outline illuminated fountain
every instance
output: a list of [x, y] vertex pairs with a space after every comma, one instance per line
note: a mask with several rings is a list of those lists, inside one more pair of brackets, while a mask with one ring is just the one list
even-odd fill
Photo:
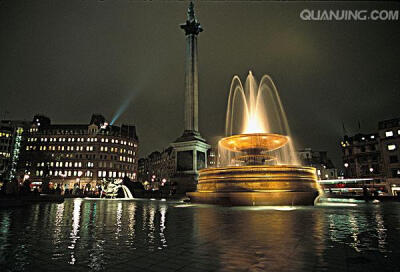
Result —
[[104, 191], [105, 197], [106, 198], [114, 199], [117, 198], [133, 199], [133, 196], [128, 187], [124, 185], [122, 179], [116, 179], [114, 180], [106, 180], [103, 186], [102, 187], [102, 191], [100, 195], [101, 196], [102, 196]]
[[200, 170], [197, 188], [196, 192], [187, 193], [192, 202], [201, 203], [237, 205], [312, 205], [318, 194], [316, 168], [300, 166], [294, 148], [285, 112], [276, 88], [271, 78], [265, 74], [258, 85], [250, 70], [244, 88], [238, 76], [233, 78], [230, 90], [226, 119], [226, 137], [220, 140], [218, 146], [218, 167]]

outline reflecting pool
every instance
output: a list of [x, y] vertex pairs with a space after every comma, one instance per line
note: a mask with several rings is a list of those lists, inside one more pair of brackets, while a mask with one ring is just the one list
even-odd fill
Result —
[[400, 271], [400, 203], [365, 204], [354, 207], [227, 207], [188, 204], [153, 200], [117, 200], [113, 201], [99, 200], [72, 199], [60, 204], [40, 204], [17, 209], [0, 210], [0, 271], [140, 271], [339, 271]]

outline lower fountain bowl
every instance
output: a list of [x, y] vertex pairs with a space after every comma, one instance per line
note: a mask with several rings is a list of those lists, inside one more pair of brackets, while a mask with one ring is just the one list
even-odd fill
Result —
[[315, 199], [318, 195], [318, 189], [316, 172], [315, 168], [289, 165], [279, 165], [273, 166], [259, 165], [253, 166], [242, 166], [224, 167], [203, 169], [199, 171], [199, 178], [196, 192], [186, 193], [193, 203], [217, 204], [239, 206], [243, 205], [258, 206], [262, 205], [275, 206], [313, 205]]

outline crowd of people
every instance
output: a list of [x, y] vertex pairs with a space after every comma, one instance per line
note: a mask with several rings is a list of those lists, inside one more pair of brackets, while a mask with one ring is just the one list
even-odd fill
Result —
[[30, 196], [38, 196], [41, 194], [66, 195], [86, 195], [84, 189], [78, 188], [80, 187], [75, 185], [73, 189], [64, 188], [60, 185], [53, 186], [49, 186], [49, 182], [44, 182], [39, 186], [32, 186], [31, 180], [27, 179], [21, 182], [19, 182], [17, 178], [14, 178], [9, 181], [8, 180], [4, 181], [0, 189], [0, 198], [20, 198]]
[[14, 198], [27, 196], [34, 195], [39, 195], [39, 192], [37, 188], [33, 190], [31, 190], [31, 182], [28, 180], [23, 181], [22, 183], [18, 182], [17, 178], [14, 178], [9, 181], [5, 180], [0, 190], [0, 197], [7, 198]]

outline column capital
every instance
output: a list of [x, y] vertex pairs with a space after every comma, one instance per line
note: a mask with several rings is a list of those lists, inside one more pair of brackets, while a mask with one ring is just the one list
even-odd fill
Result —
[[198, 21], [197, 21], [194, 10], [194, 6], [193, 2], [190, 2], [187, 13], [187, 19], [185, 24], [181, 24], [180, 26], [182, 30], [183, 28], [185, 32], [185, 35], [198, 35], [201, 31], [202, 33], [203, 29]]

